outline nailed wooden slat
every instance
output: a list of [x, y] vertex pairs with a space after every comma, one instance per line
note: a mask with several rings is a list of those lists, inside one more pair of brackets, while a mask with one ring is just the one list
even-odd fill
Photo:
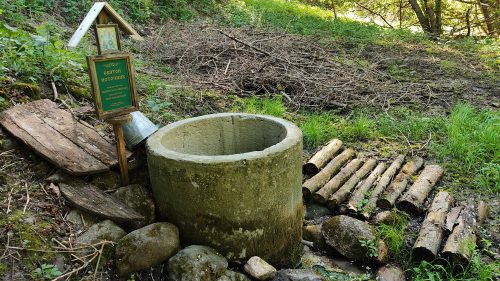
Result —
[[[31, 103], [17, 106], [0, 113], [0, 124], [13, 135], [18, 138], [37, 153], [66, 172], [73, 175], [88, 175], [107, 171], [112, 166], [117, 164], [116, 148], [108, 142], [94, 129], [75, 120], [69, 112], [58, 108], [56, 104], [49, 100], [39, 100]], [[128, 156], [132, 155], [129, 151]]]
[[90, 213], [103, 218], [110, 219], [116, 222], [122, 222], [140, 220], [145, 218], [139, 214], [113, 196], [105, 193], [95, 186], [85, 182], [79, 181], [80, 182], [70, 184], [62, 183], [59, 184], [60, 191], [69, 202], [75, 206]]

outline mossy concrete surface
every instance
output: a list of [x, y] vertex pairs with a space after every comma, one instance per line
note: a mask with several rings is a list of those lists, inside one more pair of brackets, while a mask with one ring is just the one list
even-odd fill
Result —
[[153, 192], [160, 219], [171, 222], [179, 227], [183, 243], [207, 245], [213, 247], [233, 261], [244, 261], [252, 256], [259, 256], [276, 266], [295, 266], [299, 261], [303, 208], [301, 190], [302, 134], [299, 128], [293, 124], [282, 119], [260, 115], [232, 113], [223, 113], [192, 118], [171, 124], [161, 129], [150, 137], [147, 144], [149, 169]]

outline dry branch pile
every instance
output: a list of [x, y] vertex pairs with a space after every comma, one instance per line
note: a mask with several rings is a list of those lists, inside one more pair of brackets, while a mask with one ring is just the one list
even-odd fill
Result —
[[407, 103], [428, 104], [432, 94], [429, 88], [419, 83], [402, 83], [388, 74], [379, 70], [385, 59], [365, 65], [358, 65], [351, 60], [344, 60], [339, 54], [338, 42], [318, 37], [279, 33], [275, 31], [235, 29], [226, 28], [216, 29], [195, 25], [184, 25], [169, 23], [154, 33], [148, 41], [139, 47], [152, 58], [162, 63], [173, 66], [180, 82], [197, 87], [208, 87], [244, 95], [267, 93], [282, 93], [290, 105], [318, 108], [344, 107], [362, 102], [366, 104], [380, 105], [384, 106]]

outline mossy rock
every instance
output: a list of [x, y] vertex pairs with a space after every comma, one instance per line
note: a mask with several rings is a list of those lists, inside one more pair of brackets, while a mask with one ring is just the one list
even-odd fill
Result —
[[322, 224], [322, 232], [327, 244], [331, 246], [344, 256], [350, 259], [361, 261], [368, 260], [367, 249], [362, 245], [361, 241], [375, 241], [376, 237], [374, 229], [365, 222], [344, 215], [340, 215], [331, 218]]
[[182, 250], [173, 257], [169, 259], [167, 267], [168, 275], [169, 280], [174, 281], [194, 280], [203, 281], [215, 281], [226, 274], [228, 263], [226, 259], [212, 248], [206, 246], [192, 245]]
[[82, 87], [78, 85], [72, 84], [68, 84], [67, 86], [69, 93], [75, 97], [76, 98], [82, 98], [87, 100], [91, 100], [93, 99], [92, 94], [89, 87]]
[[40, 99], [41, 97], [41, 90], [39, 86], [35, 84], [28, 83], [22, 82], [16, 82], [9, 85], [7, 87], [13, 90], [17, 90], [34, 99]]
[[125, 229], [131, 230], [135, 230], [145, 226], [154, 222], [155, 220], [155, 206], [153, 197], [151, 193], [140, 185], [135, 184], [119, 188], [113, 195], [132, 209], [143, 216], [145, 218], [143, 220], [128, 222]]

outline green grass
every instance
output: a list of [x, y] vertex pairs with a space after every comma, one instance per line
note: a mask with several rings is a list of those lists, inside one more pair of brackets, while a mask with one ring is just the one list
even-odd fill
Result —
[[233, 109], [233, 111], [240, 111], [248, 113], [269, 115], [277, 117], [283, 117], [286, 111], [286, 107], [283, 103], [281, 96], [277, 96], [273, 98], [263, 98], [251, 97], [247, 99], [242, 100], [241, 104]]
[[403, 214], [395, 210], [391, 210], [392, 224], [382, 224], [377, 227], [379, 236], [386, 244], [388, 246], [390, 258], [397, 262], [402, 262], [402, 258], [405, 253], [403, 252], [404, 244], [404, 240], [406, 235], [406, 231], [408, 226], [408, 218]]

